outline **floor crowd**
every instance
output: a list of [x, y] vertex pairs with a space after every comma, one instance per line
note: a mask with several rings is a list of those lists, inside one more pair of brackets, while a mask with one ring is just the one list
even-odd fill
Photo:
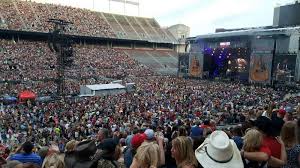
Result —
[[104, 167], [202, 167], [206, 168], [213, 167], [298, 167], [300, 146], [298, 140], [298, 131], [300, 109], [298, 105], [299, 97], [285, 97], [286, 91], [280, 91], [265, 87], [213, 81], [191, 80], [159, 76], [149, 77], [126, 77], [124, 81], [136, 83], [136, 91], [118, 95], [112, 95], [103, 97], [71, 98], [49, 102], [28, 102], [24, 104], [18, 104], [2, 105], [0, 110], [1, 134], [1, 151], [2, 167], [10, 167], [14, 166], [25, 167]]

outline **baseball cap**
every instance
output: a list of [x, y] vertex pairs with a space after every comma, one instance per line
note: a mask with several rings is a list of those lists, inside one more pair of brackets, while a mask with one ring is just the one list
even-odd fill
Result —
[[153, 139], [155, 134], [153, 130], [151, 129], [146, 129], [144, 133], [146, 136], [147, 141], [148, 140], [152, 140]]
[[134, 149], [136, 149], [143, 143], [146, 138], [146, 135], [144, 134], [137, 133], [139, 134], [136, 134], [132, 137], [131, 144]]

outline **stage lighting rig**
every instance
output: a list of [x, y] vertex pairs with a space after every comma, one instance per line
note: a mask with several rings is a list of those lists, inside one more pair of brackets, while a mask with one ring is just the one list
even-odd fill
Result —
[[74, 42], [72, 41], [71, 36], [65, 35], [64, 33], [68, 25], [73, 24], [72, 22], [67, 21], [59, 19], [49, 19], [47, 22], [54, 24], [54, 28], [53, 30], [49, 30], [48, 41], [48, 45], [51, 51], [56, 53], [57, 63], [56, 67], [57, 73], [56, 81], [57, 87], [57, 96], [62, 97], [66, 96], [65, 95], [65, 71], [66, 67], [71, 67], [73, 63], [74, 59], [74, 53], [73, 48], [72, 46]]

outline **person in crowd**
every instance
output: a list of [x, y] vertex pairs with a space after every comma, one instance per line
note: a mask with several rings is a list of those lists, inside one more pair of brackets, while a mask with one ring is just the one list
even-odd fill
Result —
[[70, 140], [72, 141], [67, 142], [65, 149], [65, 152], [71, 152], [75, 150], [76, 149], [76, 145], [79, 143], [75, 140]]
[[272, 122], [269, 118], [262, 116], [260, 117], [258, 117], [255, 124], [258, 129], [263, 135], [263, 146], [266, 146], [271, 152], [271, 157], [269, 161], [268, 162], [268, 166], [271, 167], [280, 167], [286, 164], [287, 157], [286, 155], [285, 146], [280, 137], [275, 137], [276, 133], [274, 130], [272, 123]]
[[23, 164], [21, 162], [14, 160], [12, 161], [8, 161], [6, 164], [2, 165], [2, 168], [23, 168]]
[[299, 156], [300, 152], [300, 146], [298, 142], [297, 143], [296, 128], [297, 128], [296, 123], [292, 121], [288, 121], [283, 125], [281, 133], [281, 138], [284, 143], [287, 153], [287, 161], [286, 165], [283, 166], [283, 168], [294, 168], [299, 166], [297, 160]]
[[94, 140], [83, 140], [77, 144], [75, 150], [69, 153], [66, 153], [64, 159], [64, 164], [66, 168], [96, 168], [97, 166], [97, 162], [99, 159], [99, 158], [96, 152], [97, 151], [97, 147]]
[[45, 146], [46, 147], [42, 147], [38, 150], [37, 154], [41, 157], [42, 161], [43, 162], [49, 151], [49, 147]]
[[[16, 154], [13, 155], [9, 157], [9, 160], [15, 160], [19, 161], [23, 163], [32, 163], [40, 166], [42, 165], [42, 161], [41, 157], [36, 154], [32, 151], [34, 147], [32, 143], [28, 141], [27, 140], [18, 150], [17, 148]], [[23, 153], [19, 153], [22, 151], [23, 151]]]
[[45, 159], [43, 163], [42, 168], [65, 168], [64, 160], [62, 156], [58, 153], [51, 153], [53, 154], [49, 154]]
[[199, 167], [208, 168], [222, 168], [226, 167], [231, 168], [243, 168], [243, 162], [239, 151], [234, 141], [230, 139], [224, 131], [220, 131], [219, 130], [212, 132], [198, 148], [196, 149], [195, 154], [196, 158], [200, 164], [201, 166]]
[[124, 164], [117, 161], [119, 159], [120, 155], [120, 153], [117, 140], [112, 138], [107, 138], [109, 139], [104, 139], [99, 145], [98, 147], [102, 150], [100, 155], [100, 159], [99, 159], [97, 164], [97, 168], [121, 168], [126, 166]]
[[281, 131], [282, 126], [283, 128], [284, 122], [284, 118], [286, 114], [286, 111], [283, 109], [279, 109], [277, 112], [273, 113], [271, 120], [272, 120], [272, 124], [274, 132], [275, 133], [274, 136], [279, 136]]
[[194, 138], [199, 137], [203, 136], [203, 129], [198, 126], [200, 125], [197, 124], [191, 127], [190, 137], [193, 137], [191, 138], [196, 137]]
[[172, 142], [172, 147], [171, 151], [172, 157], [176, 160], [176, 164], [178, 168], [197, 168], [198, 164], [198, 163], [195, 157], [193, 150], [192, 140], [190, 138], [183, 136], [178, 136], [180, 137], [176, 137]]
[[147, 135], [138, 133], [136, 134], [132, 137], [130, 144], [130, 147], [125, 151], [124, 156], [124, 161], [127, 168], [129, 168], [131, 165], [133, 161], [134, 155], [135, 155], [138, 148], [146, 139], [146, 136]]
[[243, 141], [242, 136], [243, 136], [241, 127], [237, 126], [238, 127], [233, 128], [232, 133], [232, 138], [236, 144], [239, 150], [241, 150], [243, 146]]
[[138, 149], [131, 165], [130, 168], [142, 168], [140, 167], [147, 168], [158, 168], [161, 164], [160, 150], [158, 144], [157, 144], [154, 142], [144, 142]]
[[48, 150], [47, 154], [43, 162], [42, 167], [43, 168], [63, 168], [65, 167], [64, 160], [64, 156], [61, 154], [60, 153], [59, 147], [56, 145], [51, 145], [51, 146]]
[[266, 153], [264, 154], [268, 156], [264, 161], [256, 160], [251, 160], [247, 159], [247, 155], [249, 158], [249, 155], [257, 152], [258, 153], [264, 151], [262, 143], [263, 143], [263, 135], [257, 130], [252, 128], [248, 130], [243, 138], [244, 139], [243, 146], [241, 153], [243, 159], [244, 165], [245, 168], [267, 168], [267, 163], [269, 159], [270, 152], [269, 150], [267, 155]]
[[107, 128], [103, 128], [99, 130], [98, 135], [98, 140], [100, 144], [104, 139], [110, 138], [109, 137], [109, 130], [105, 129]]

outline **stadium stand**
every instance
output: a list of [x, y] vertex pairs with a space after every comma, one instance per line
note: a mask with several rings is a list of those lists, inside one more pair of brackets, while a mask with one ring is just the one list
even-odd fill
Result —
[[[50, 85], [40, 93], [42, 94], [53, 92], [53, 83], [51, 83], [56, 77], [56, 72], [55, 68], [56, 64], [56, 55], [50, 51], [46, 42], [20, 40], [16, 42], [12, 40], [0, 40], [0, 82], [3, 85], [1, 90], [5, 90], [7, 83], [12, 84], [17, 84], [12, 93], [17, 93], [25, 87], [30, 86], [33, 90], [37, 90], [45, 85]], [[110, 49], [102, 46], [94, 45], [77, 45], [73, 48], [75, 53], [74, 65], [66, 70], [65, 77], [71, 80], [67, 86], [68, 90], [74, 90], [71, 88], [76, 88], [74, 92], [79, 91], [78, 81], [83, 84], [91, 84], [95, 82], [103, 82], [103, 78], [121, 79], [129, 75], [134, 76], [154, 75], [151, 69], [144, 66], [128, 55], [123, 50], [117, 49]], [[42, 85], [41, 81], [47, 81]]]
[[[132, 49], [132, 46], [126, 44], [127, 48], [117, 45], [112, 48], [108, 48], [108, 45], [87, 45], [81, 42], [74, 47], [75, 56], [74, 65], [66, 70], [65, 74], [66, 78], [66, 89], [68, 94], [75, 94], [79, 92], [79, 85], [83, 84], [106, 83], [114, 79], [120, 79], [130, 76], [144, 76], [153, 75], [157, 73], [164, 74], [176, 74], [176, 66], [178, 61], [177, 54], [168, 48], [162, 51], [153, 50], [154, 46], [150, 43], [158, 43], [175, 44], [176, 40], [170, 32], [160, 27], [160, 26], [154, 18], [147, 18], [96, 12], [90, 10], [52, 4], [45, 4], [27, 1], [15, 0], [0, 0], [0, 30], [10, 30], [32, 33], [47, 33], [52, 30], [53, 25], [46, 21], [50, 18], [55, 18], [69, 21], [75, 23], [66, 28], [65, 33], [76, 36], [97, 37], [113, 39], [138, 40], [140, 41], [139, 47], [143, 46], [145, 42], [150, 44], [145, 47], [147, 51], [140, 49]], [[0, 39], [0, 94], [10, 94], [15, 95], [26, 88], [30, 88], [40, 95], [47, 95], [55, 93], [56, 65], [56, 54], [50, 51], [45, 40], [25, 40], [12, 38], [12, 39]]]
[[122, 25], [123, 30], [126, 32], [128, 38], [133, 39], [142, 39], [139, 36], [139, 35], [131, 24], [127, 19], [126, 16], [122, 15], [114, 15], [117, 22], [121, 25]]
[[139, 50], [135, 49], [137, 50], [124, 50], [124, 52], [131, 56], [131, 57], [135, 59], [140, 63], [152, 68], [153, 70], [154, 71], [158, 73], [163, 74], [173, 75], [177, 73], [177, 71], [178, 57], [176, 53], [172, 51], [157, 51], [149, 50], [145, 51], [143, 50]]
[[1, 12], [0, 17], [1, 21], [0, 28], [2, 29], [26, 31], [45, 32], [49, 32], [51, 25], [46, 21], [50, 18], [57, 18], [73, 22], [75, 24], [67, 28], [67, 33], [74, 35], [98, 37], [113, 38], [123, 39], [144, 40], [152, 42], [167, 43], [177, 43], [176, 39], [173, 36], [168, 30], [161, 28], [154, 18], [149, 18], [129, 16], [97, 12], [91, 11], [86, 9], [82, 9], [52, 4], [42, 4], [34, 2], [15, 0], [4, 0], [0, 2], [0, 8]]

